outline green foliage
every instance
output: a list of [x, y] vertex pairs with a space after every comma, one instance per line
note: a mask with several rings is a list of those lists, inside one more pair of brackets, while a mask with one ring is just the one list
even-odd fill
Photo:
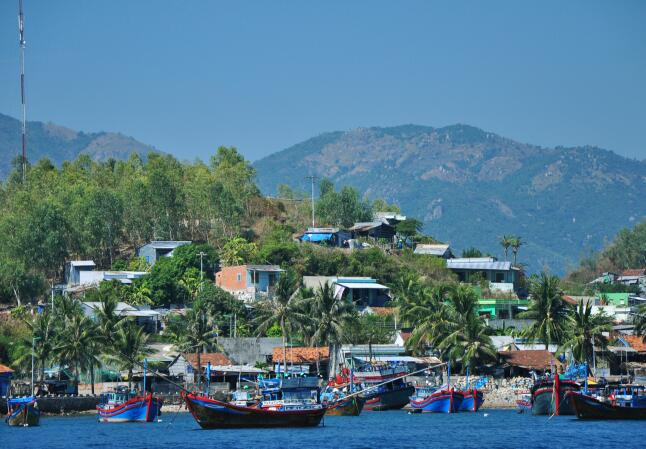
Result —
[[462, 257], [465, 258], [477, 258], [482, 257], [484, 256], [481, 250], [478, 249], [474, 247], [470, 247], [465, 249], [462, 251]]
[[265, 333], [266, 338], [267, 337], [282, 337], [283, 335], [281, 328], [279, 324], [276, 323], [269, 327]]
[[316, 215], [320, 223], [325, 225], [338, 226], [345, 228], [349, 228], [356, 222], [363, 222], [372, 220], [372, 209], [370, 203], [365, 199], [361, 199], [359, 192], [354, 188], [346, 186], [342, 188], [340, 192], [336, 192], [333, 183], [325, 179], [320, 182], [320, 197], [316, 204]]
[[571, 348], [575, 360], [591, 364], [593, 360], [593, 351], [595, 348], [602, 351], [606, 349], [609, 340], [602, 334], [612, 331], [613, 325], [613, 319], [602, 311], [600, 313], [592, 314], [592, 304], [587, 304], [579, 303], [578, 307], [569, 315], [568, 338], [561, 344], [561, 349], [564, 353]]
[[221, 255], [222, 263], [226, 266], [232, 266], [241, 265], [252, 261], [255, 257], [258, 251], [256, 243], [249, 242], [243, 238], [237, 237], [227, 242], [224, 246]]
[[423, 222], [413, 218], [409, 218], [399, 223], [396, 226], [396, 231], [404, 237], [414, 237], [422, 231], [423, 227]]

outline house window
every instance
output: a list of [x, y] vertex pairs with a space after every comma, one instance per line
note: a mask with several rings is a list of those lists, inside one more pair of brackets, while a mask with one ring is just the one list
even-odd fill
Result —
[[495, 282], [498, 283], [504, 283], [505, 281], [505, 273], [501, 272], [497, 272], [495, 275]]
[[237, 282], [241, 282], [241, 273], [237, 273], [236, 278], [237, 278]]

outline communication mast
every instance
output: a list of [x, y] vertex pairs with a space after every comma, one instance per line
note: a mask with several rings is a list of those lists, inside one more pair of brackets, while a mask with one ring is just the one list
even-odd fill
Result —
[[20, 56], [20, 73], [21, 93], [22, 115], [22, 162], [21, 166], [22, 182], [25, 183], [26, 179], [26, 168], [27, 164], [26, 149], [26, 115], [25, 92], [25, 62], [24, 64], [25, 56], [24, 22], [23, 5], [23, 0], [19, 0], [19, 11], [18, 22], [19, 34]]

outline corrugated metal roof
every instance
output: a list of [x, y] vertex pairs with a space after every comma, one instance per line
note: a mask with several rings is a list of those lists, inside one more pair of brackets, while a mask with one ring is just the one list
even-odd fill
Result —
[[427, 254], [441, 256], [447, 252], [449, 248], [449, 244], [419, 244], [415, 247], [414, 254]]
[[70, 262], [71, 266], [95, 266], [96, 264], [91, 260], [78, 260], [76, 261], [72, 261]]
[[463, 261], [466, 259], [447, 259], [447, 268], [452, 269], [482, 270], [496, 270], [507, 271], [511, 270], [511, 262], [507, 261], [490, 261], [486, 262], [482, 261], [468, 262]]
[[265, 271], [280, 272], [285, 271], [279, 267], [281, 266], [275, 265], [246, 265], [247, 269], [255, 271]]
[[337, 282], [337, 284], [350, 289], [377, 289], [381, 290], [388, 289], [388, 287], [377, 283], [359, 282]]

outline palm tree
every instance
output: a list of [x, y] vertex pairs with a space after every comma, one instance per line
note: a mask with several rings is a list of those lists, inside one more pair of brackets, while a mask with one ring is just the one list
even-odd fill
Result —
[[521, 237], [515, 235], [512, 239], [510, 244], [512, 249], [513, 257], [513, 264], [516, 265], [517, 263], [517, 255], [520, 248], [525, 242], [522, 241]]
[[113, 295], [101, 295], [99, 299], [100, 304], [96, 312], [96, 317], [98, 326], [98, 330], [107, 343], [113, 342], [119, 325], [123, 319], [117, 312], [118, 308], [118, 299]]
[[500, 240], [500, 243], [504, 250], [505, 258], [506, 262], [508, 259], [508, 255], [509, 249], [514, 241], [514, 236], [512, 235], [503, 235]]
[[128, 373], [128, 388], [132, 389], [132, 379], [134, 367], [140, 364], [143, 360], [150, 352], [146, 345], [148, 337], [144, 332], [142, 328], [132, 321], [128, 320], [118, 326], [111, 345], [111, 353], [108, 355], [110, 359], [116, 361], [121, 369], [127, 369]]
[[305, 312], [304, 314], [302, 302], [298, 297], [298, 291], [294, 277], [291, 273], [286, 273], [280, 277], [273, 297], [267, 300], [261, 302], [255, 307], [256, 317], [256, 335], [259, 337], [264, 335], [274, 324], [278, 323], [281, 329], [283, 350], [283, 361], [285, 370], [287, 366], [287, 359], [286, 342], [291, 332], [298, 328], [311, 319]]
[[415, 297], [409, 298], [404, 302], [400, 303], [398, 311], [401, 321], [414, 326], [414, 329], [410, 338], [406, 343], [408, 348], [417, 354], [421, 354], [425, 352], [427, 347], [437, 345], [436, 337], [440, 335], [453, 319], [446, 304], [447, 298], [451, 288], [449, 285], [441, 283], [426, 289], [419, 291]]
[[62, 364], [67, 364], [73, 367], [75, 385], [78, 385], [80, 372], [85, 372], [90, 368], [99, 364], [98, 357], [98, 341], [100, 337], [94, 322], [82, 314], [75, 314], [68, 318], [65, 322], [57, 345], [54, 350]]
[[218, 347], [217, 341], [218, 331], [213, 316], [210, 312], [206, 302], [198, 299], [193, 304], [186, 314], [184, 323], [185, 325], [180, 331], [176, 333], [175, 341], [181, 351], [191, 353], [195, 352], [197, 356], [197, 366], [194, 373], [194, 382], [201, 386], [202, 374], [201, 354]]
[[536, 320], [524, 333], [528, 337], [537, 340], [545, 344], [545, 348], [548, 349], [551, 343], [561, 344], [564, 340], [567, 334], [567, 327], [569, 323], [569, 316], [572, 311], [570, 305], [563, 300], [561, 291], [559, 287], [559, 279], [555, 276], [542, 272], [539, 278], [530, 280], [530, 302], [529, 309], [525, 312], [519, 314], [519, 318], [526, 318]]
[[43, 382], [45, 368], [47, 361], [51, 358], [56, 339], [56, 329], [50, 311], [45, 311], [36, 316], [32, 321], [26, 321], [32, 332], [32, 336], [35, 340], [34, 351], [34, 356], [39, 365], [39, 381]]
[[312, 300], [312, 306], [315, 332], [312, 338], [314, 343], [319, 345], [323, 345], [327, 344], [329, 349], [329, 358], [328, 375], [332, 377], [336, 376], [337, 370], [337, 358], [338, 348], [345, 336], [346, 323], [351, 319], [354, 310], [354, 305], [350, 302], [335, 294], [334, 289], [331, 284], [325, 283], [317, 289]]
[[575, 359], [579, 361], [584, 361], [589, 363], [592, 359], [593, 351], [593, 344], [595, 348], [606, 349], [608, 341], [602, 333], [612, 331], [613, 322], [612, 318], [603, 312], [592, 314], [592, 307], [590, 303], [584, 304], [580, 302], [577, 308], [569, 317], [569, 323], [570, 333], [569, 337], [562, 345], [562, 349], [571, 348]]
[[637, 313], [633, 318], [634, 329], [634, 333], [639, 336], [642, 336], [642, 340], [646, 342], [646, 305], [641, 305], [638, 309]]
[[132, 284], [128, 291], [128, 295], [129, 303], [133, 305], [153, 305], [152, 292], [147, 283], [143, 282], [138, 283]]

